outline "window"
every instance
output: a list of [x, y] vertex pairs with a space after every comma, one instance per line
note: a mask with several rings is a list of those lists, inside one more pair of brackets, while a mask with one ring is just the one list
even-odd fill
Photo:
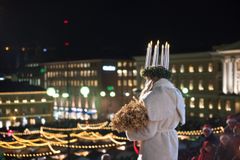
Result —
[[121, 86], [121, 80], [118, 80], [118, 86]]
[[176, 70], [175, 65], [173, 65], [171, 71], [172, 73], [176, 73]]
[[190, 80], [189, 86], [189, 90], [193, 90], [194, 89], [193, 80]]
[[213, 118], [213, 114], [209, 114], [209, 118]]
[[213, 91], [214, 89], [214, 87], [212, 83], [210, 82], [208, 85], [208, 89], [209, 91]]
[[198, 72], [201, 72], [199, 73], [203, 72], [203, 66], [198, 66]]
[[202, 79], [201, 81], [200, 79], [199, 82], [198, 88], [200, 91], [204, 90], [203, 83]]
[[218, 104], [218, 110], [221, 110], [221, 101], [219, 99]]
[[190, 108], [195, 108], [195, 98], [193, 97], [191, 97], [190, 102]]
[[184, 73], [184, 66], [183, 63], [180, 67], [180, 73]]
[[199, 117], [202, 118], [204, 117], [204, 113], [199, 113]]
[[205, 99], [201, 98], [199, 100], [199, 107], [200, 109], [204, 109], [204, 100]]
[[182, 80], [180, 84], [180, 89], [182, 90], [184, 87], [184, 82]]
[[210, 63], [208, 65], [208, 72], [213, 72], [213, 65], [214, 64]]
[[117, 65], [118, 67], [122, 67], [122, 63], [120, 62], [118, 62]]
[[192, 73], [194, 72], [194, 68], [191, 64], [189, 67], [189, 72]]
[[6, 115], [9, 115], [11, 113], [11, 109], [7, 108], [6, 111]]
[[128, 86], [131, 87], [133, 86], [132, 80], [129, 79], [128, 82]]
[[136, 86], [137, 86], [137, 80], [133, 80], [133, 85]]
[[123, 71], [123, 76], [126, 77], [127, 75], [127, 70], [123, 70], [122, 73]]
[[190, 112], [190, 116], [193, 117], [194, 115], [194, 113], [192, 112]]
[[117, 73], [120, 78], [122, 75], [122, 70], [117, 70]]
[[133, 76], [137, 76], [137, 70], [134, 69], [133, 72]]
[[212, 110], [213, 109], [213, 105], [210, 101], [209, 103], [209, 109]]
[[124, 80], [123, 82], [123, 86], [127, 86], [127, 80]]
[[226, 111], [231, 111], [231, 104], [230, 100], [227, 100], [225, 106]]

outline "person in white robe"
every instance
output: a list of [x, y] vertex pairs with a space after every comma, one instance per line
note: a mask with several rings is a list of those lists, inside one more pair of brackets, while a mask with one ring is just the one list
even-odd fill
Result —
[[169, 80], [170, 76], [168, 70], [160, 66], [153, 68], [155, 73], [146, 71], [147, 74], [145, 74], [148, 79], [148, 84], [147, 82], [139, 98], [139, 99], [143, 101], [145, 106], [147, 110], [149, 121], [146, 127], [138, 130], [131, 129], [126, 131], [127, 138], [131, 141], [141, 141], [140, 150], [138, 160], [178, 160], [178, 138], [177, 131], [174, 129], [180, 124], [178, 123], [185, 124], [185, 105], [183, 97], [181, 93]]

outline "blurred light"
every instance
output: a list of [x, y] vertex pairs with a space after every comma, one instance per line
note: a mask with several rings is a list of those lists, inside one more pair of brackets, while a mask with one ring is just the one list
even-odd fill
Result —
[[6, 50], [4, 51], [9, 51], [10, 50], [10, 46], [9, 48], [8, 46], [4, 48]]
[[115, 97], [116, 95], [117, 94], [113, 91], [110, 92], [110, 97]]
[[13, 132], [13, 130], [8, 130], [7, 134], [9, 137], [12, 136]]
[[105, 71], [115, 71], [116, 69], [116, 67], [114, 66], [104, 66], [101, 68]]
[[70, 42], [69, 41], [65, 41], [64, 44], [64, 46], [69, 46], [70, 44]]
[[66, 19], [65, 18], [63, 22], [65, 25], [70, 23], [69, 22], [67, 19]]
[[188, 93], [188, 89], [187, 88], [183, 88], [182, 91], [185, 95], [186, 94]]
[[130, 96], [130, 94], [131, 93], [127, 92], [125, 94], [126, 97]]
[[90, 91], [88, 87], [87, 86], [83, 86], [82, 88], [81, 86], [80, 93], [85, 97], [87, 97]]
[[105, 91], [101, 91], [100, 94], [101, 97], [105, 97], [106, 96], [106, 92]]
[[41, 123], [44, 125], [46, 122], [47, 121], [43, 118], [41, 119]]
[[56, 93], [55, 89], [53, 87], [49, 87], [47, 90], [47, 95], [50, 96], [54, 96]]
[[43, 52], [47, 52], [47, 48], [43, 48]]
[[62, 93], [62, 97], [64, 98], [68, 98], [69, 96], [69, 94], [67, 93]]
[[107, 86], [107, 90], [109, 91], [113, 91], [114, 89], [114, 87], [112, 86]]
[[58, 98], [59, 97], [59, 93], [55, 93], [53, 96], [54, 98]]
[[6, 79], [4, 77], [0, 77], [0, 81], [2, 81]]
[[23, 47], [21, 49], [22, 52], [26, 51], [26, 49], [27, 48]]

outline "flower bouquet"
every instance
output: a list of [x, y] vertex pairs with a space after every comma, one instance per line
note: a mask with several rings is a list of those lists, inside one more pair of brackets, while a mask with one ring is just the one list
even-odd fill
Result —
[[143, 103], [144, 102], [138, 102], [140, 101], [135, 98], [134, 99], [129, 102], [129, 103], [124, 105], [114, 116], [112, 119], [111, 125], [113, 129], [117, 130], [119, 132], [125, 131], [131, 129], [138, 129], [142, 128], [146, 126], [148, 122], [148, 119], [147, 110]]

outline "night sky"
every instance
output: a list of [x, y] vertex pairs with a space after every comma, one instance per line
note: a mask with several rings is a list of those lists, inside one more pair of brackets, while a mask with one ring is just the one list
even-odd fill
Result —
[[[122, 57], [127, 58], [138, 55], [145, 55], [147, 43], [151, 40], [169, 41], [171, 45], [171, 53], [193, 52], [212, 50], [212, 46], [217, 45], [231, 43], [240, 40], [240, 22], [239, 5], [233, 1], [226, 1], [225, 3], [217, 1], [193, 1], [189, 2], [180, 0], [175, 2], [170, 0], [166, 1], [122, 1], [98, 0], [94, 1], [72, 0], [0, 0], [0, 40], [1, 46], [8, 44], [15, 46], [34, 46], [55, 48], [47, 53], [56, 59], [69, 57], [78, 59], [87, 58], [117, 58]], [[70, 45], [64, 48], [64, 41], [69, 41]], [[66, 25], [63, 24], [64, 18], [70, 22]]]

